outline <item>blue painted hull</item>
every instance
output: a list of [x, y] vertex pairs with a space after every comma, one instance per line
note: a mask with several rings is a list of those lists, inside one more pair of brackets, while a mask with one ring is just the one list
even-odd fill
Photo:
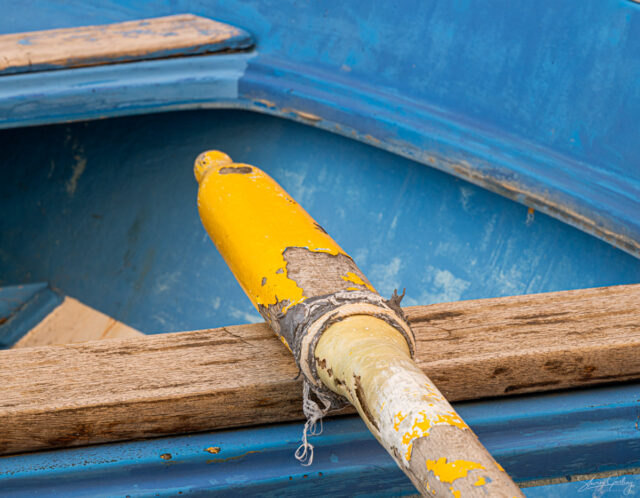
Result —
[[[408, 305], [640, 282], [640, 176], [637, 122], [640, 115], [639, 6], [621, 0], [583, 5], [557, 1], [511, 9], [506, 1], [474, 8], [466, 1], [367, 12], [344, 4], [273, 6], [270, 2], [214, 4], [194, 2], [86, 2], [82, 10], [40, 0], [18, 8], [0, 0], [0, 33], [119, 21], [188, 11], [238, 25], [256, 36], [256, 51], [0, 77], [0, 154], [0, 286], [43, 281], [148, 334], [261, 321], [202, 229], [196, 210], [192, 161], [203, 149], [220, 148], [237, 160], [259, 165], [283, 185], [344, 246], [383, 295], [406, 286]], [[354, 418], [332, 419], [319, 442], [320, 455], [312, 468], [300, 468], [291, 455], [299, 436], [299, 424], [0, 458], [0, 494], [119, 495], [235, 494], [396, 495], [413, 493], [412, 487]], [[457, 405], [504, 467], [521, 482], [639, 467], [640, 437], [636, 427], [638, 385]], [[563, 494], [581, 496], [585, 489], [557, 483]], [[527, 489], [529, 496], [554, 496], [547, 486]], [[223, 448], [217, 459], [201, 450], [213, 444]], [[362, 442], [362, 453], [353, 453], [352, 442]], [[158, 457], [171, 452], [170, 462]]]
[[[315, 438], [314, 465], [302, 467], [292, 455], [299, 443], [300, 427], [298, 423], [90, 447], [3, 458], [0, 468], [0, 494], [17, 497], [54, 494], [58, 496], [239, 496], [398, 496], [415, 494], [415, 489], [358, 418], [348, 417], [326, 422], [323, 435]], [[483, 443], [516, 481], [528, 486], [524, 491], [528, 497], [558, 496], [581, 497], [598, 495], [598, 487], [613, 496], [637, 496], [640, 489], [637, 475], [632, 474], [603, 481], [598, 475], [572, 483], [565, 477], [640, 467], [640, 441], [637, 428], [628, 421], [636, 419], [638, 385], [617, 388], [600, 388], [558, 395], [529, 396], [494, 402], [457, 403], [456, 409], [468, 421]], [[212, 445], [221, 449], [215, 456], [204, 450]], [[561, 484], [540, 483], [539, 479], [554, 479]]]
[[276, 118], [235, 111], [205, 111], [165, 114], [55, 126], [7, 130], [0, 135], [3, 170], [0, 185], [2, 251], [0, 255], [0, 286], [43, 281], [146, 333], [168, 332], [261, 321], [200, 225], [195, 200], [197, 185], [191, 172], [194, 158], [206, 148], [221, 148], [239, 160], [261, 166], [299, 200], [355, 259], [383, 295], [390, 295], [394, 288], [407, 288], [406, 305], [410, 305], [640, 282], [639, 260], [537, 211], [531, 218], [526, 207], [441, 172], [335, 135]]

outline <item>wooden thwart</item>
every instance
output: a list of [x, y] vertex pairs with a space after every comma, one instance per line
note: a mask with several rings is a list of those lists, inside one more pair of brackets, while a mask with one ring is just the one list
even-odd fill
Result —
[[84, 304], [73, 298], [67, 296], [55, 309], [15, 344], [12, 348], [20, 348], [46, 346], [86, 342], [93, 340], [137, 337], [144, 336], [144, 334]]
[[[56, 346], [0, 351], [0, 453], [5, 454], [52, 448], [302, 419], [300, 382], [294, 379], [299, 375], [291, 356], [264, 323], [208, 330]], [[582, 386], [640, 378], [640, 284], [602, 288], [471, 301], [405, 308], [417, 338], [417, 361], [451, 401]]]
[[233, 49], [243, 49], [254, 45], [251, 36], [242, 30], [219, 22], [189, 14], [171, 16], [103, 25], [10, 34], [0, 36], [0, 74], [8, 74], [102, 64], [201, 54]]

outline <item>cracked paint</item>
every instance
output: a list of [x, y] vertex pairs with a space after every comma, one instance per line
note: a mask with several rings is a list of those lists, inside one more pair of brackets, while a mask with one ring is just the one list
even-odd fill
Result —
[[437, 460], [427, 460], [426, 463], [427, 469], [433, 472], [436, 477], [442, 482], [451, 483], [460, 478], [466, 477], [470, 471], [479, 469], [484, 470], [484, 467], [480, 464], [476, 462], [464, 460], [455, 460], [449, 463], [445, 457], [442, 457]]
[[[282, 309], [283, 315], [292, 307], [306, 299], [303, 289], [293, 280], [289, 278], [284, 253], [289, 247], [299, 247], [314, 252], [348, 256], [329, 235], [315, 228], [315, 222], [307, 212], [267, 174], [254, 167], [247, 174], [218, 174], [221, 169], [250, 167], [246, 165], [234, 163], [226, 154], [218, 151], [209, 151], [200, 155], [196, 161], [194, 172], [199, 183], [198, 206], [203, 224], [247, 295], [257, 309], [287, 302]], [[256, 238], [256, 233], [265, 235]]]
[[[352, 282], [359, 286], [363, 286], [372, 292], [376, 292], [375, 288], [370, 284], [366, 282], [359, 276], [352, 272], [347, 272], [347, 275], [340, 277], [347, 282]], [[347, 290], [361, 290], [360, 288], [356, 287], [348, 287]]]

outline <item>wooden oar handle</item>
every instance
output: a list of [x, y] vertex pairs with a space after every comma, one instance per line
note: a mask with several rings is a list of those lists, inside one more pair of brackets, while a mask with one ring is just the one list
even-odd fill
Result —
[[312, 358], [314, 345], [324, 330], [332, 322], [328, 319], [338, 311], [343, 316], [362, 312], [352, 306], [368, 304], [367, 314], [373, 314], [387, 321], [405, 337], [412, 352], [414, 348], [413, 335], [403, 316], [400, 307], [381, 298], [354, 262], [312, 217], [268, 175], [256, 167], [245, 164], [234, 164], [226, 154], [216, 151], [202, 153], [196, 160], [195, 175], [200, 184], [198, 202], [201, 219], [207, 231], [249, 298], [281, 340], [293, 353], [308, 381], [331, 398], [334, 408], [344, 404], [343, 399], [326, 390], [317, 376]]
[[212, 150], [199, 155], [195, 165], [195, 176], [199, 183], [198, 206], [204, 226], [249, 298], [282, 341], [293, 353], [308, 384], [320, 398], [335, 407], [348, 400], [355, 406], [372, 432], [410, 478], [422, 494], [433, 496], [523, 496], [433, 384], [411, 360], [415, 339], [396, 301], [382, 299], [353, 261], [312, 217], [267, 174], [251, 165], [234, 163], [226, 154]]

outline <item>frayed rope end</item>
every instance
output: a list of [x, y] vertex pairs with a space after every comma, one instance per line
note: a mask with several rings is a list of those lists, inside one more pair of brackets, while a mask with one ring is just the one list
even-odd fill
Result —
[[311, 391], [311, 387], [308, 381], [304, 380], [303, 385], [303, 412], [306, 418], [302, 436], [302, 443], [297, 449], [294, 455], [297, 460], [304, 466], [310, 466], [313, 461], [314, 446], [308, 442], [308, 437], [322, 434], [323, 429], [322, 420], [331, 407], [331, 399], [321, 393], [313, 392], [323, 406], [322, 409], [319, 404], [310, 398]]

